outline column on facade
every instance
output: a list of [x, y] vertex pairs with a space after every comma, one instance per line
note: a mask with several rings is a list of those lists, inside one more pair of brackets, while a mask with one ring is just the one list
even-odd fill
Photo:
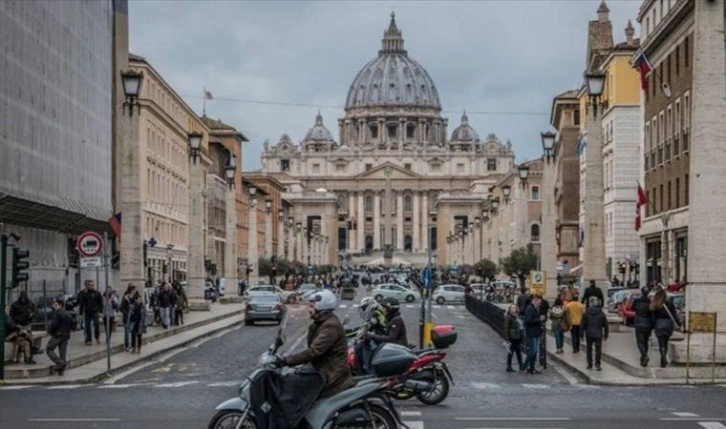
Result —
[[304, 232], [301, 227], [300, 230], [296, 230], [295, 234], [296, 234], [296, 249], [297, 254], [296, 255], [296, 259], [298, 262], [305, 263], [306, 261], [304, 257]]
[[120, 241], [120, 276], [121, 284], [125, 286], [132, 281], [139, 288], [143, 287], [145, 280], [144, 264], [142, 248], [145, 237], [142, 236], [142, 207], [140, 199], [142, 194], [140, 185], [141, 173], [138, 154], [138, 140], [133, 137], [138, 127], [139, 115], [127, 117], [119, 122], [119, 126], [124, 128], [124, 138], [122, 144], [123, 149], [121, 193], [121, 210], [124, 214], [124, 218], [121, 224], [121, 236], [125, 238]]
[[556, 223], [555, 200], [554, 190], [555, 174], [554, 161], [546, 159], [543, 163], [542, 190], [541, 194], [542, 202], [542, 224], [540, 228], [541, 256], [541, 269], [545, 272], [546, 278], [546, 296], [549, 301], [556, 297], [558, 285], [556, 267], [557, 262], [556, 235]]
[[385, 142], [386, 141], [386, 137], [385, 122], [383, 118], [379, 118], [377, 122], [378, 122], [378, 143], [380, 144]]
[[379, 191], [375, 191], [374, 196], [373, 230], [373, 249], [382, 249], [381, 240], [381, 228], [380, 224], [381, 206], [381, 196]]
[[285, 234], [285, 223], [284, 216], [280, 216], [278, 220], [278, 234], [277, 253], [278, 257], [285, 258], [284, 245], [285, 239], [286, 241]]
[[302, 262], [306, 264], [310, 262], [309, 258], [310, 254], [310, 244], [307, 225], [302, 228], [301, 244], [302, 254]]
[[351, 191], [348, 196], [348, 206], [349, 218], [351, 222], [351, 228], [348, 232], [348, 251], [352, 253], [356, 252], [357, 248], [356, 243], [355, 230], [353, 230], [353, 222], [357, 222], [357, 219], [360, 215], [356, 212], [355, 201], [355, 194]]
[[421, 241], [421, 250], [428, 250], [430, 243], [430, 234], [428, 221], [429, 217], [428, 192], [424, 190], [422, 197], [422, 202], [421, 207], [422, 211], [421, 218], [422, 223], [421, 234], [422, 232]]
[[420, 225], [419, 221], [420, 215], [420, 206], [419, 191], [414, 191], [412, 200], [413, 204], [413, 222], [412, 247], [414, 252], [418, 252], [420, 249]]
[[273, 239], [272, 241], [273, 236], [272, 221], [272, 214], [271, 209], [266, 208], [265, 217], [265, 247], [264, 252], [267, 259], [271, 258], [273, 249], [272, 250]]
[[204, 264], [205, 256], [204, 247], [203, 224], [205, 216], [206, 205], [204, 201], [204, 167], [201, 160], [191, 161], [189, 177], [189, 224], [188, 228], [189, 236], [187, 264], [187, 279], [189, 287], [188, 294], [190, 309], [209, 310], [209, 303], [204, 300], [205, 271]]
[[583, 273], [585, 282], [595, 281], [598, 287], [607, 294], [605, 258], [603, 170], [602, 157], [602, 112], [596, 112], [592, 106], [588, 106], [587, 125], [587, 147], [585, 151], [586, 174], [585, 179], [585, 227]]
[[480, 254], [480, 225], [475, 223], [475, 227], [472, 233], [472, 252], [473, 262], [476, 263], [481, 259]]
[[404, 142], [406, 134], [405, 133], [406, 118], [400, 118], [399, 121], [399, 133], [398, 131], [399, 138], [399, 142]]
[[226, 207], [225, 224], [226, 238], [224, 252], [224, 274], [226, 287], [230, 294], [236, 294], [238, 285], [237, 246], [237, 229], [236, 192], [234, 186], [226, 192]]
[[359, 143], [364, 143], [366, 138], [366, 122], [363, 118], [358, 121], [359, 128], [359, 132], [358, 139]]
[[397, 194], [397, 205], [396, 209], [397, 223], [397, 233], [396, 238], [397, 242], [396, 249], [400, 251], [404, 250], [403, 236], [403, 193], [399, 191]]
[[248, 253], [248, 264], [251, 269], [248, 280], [248, 284], [250, 287], [259, 283], [259, 266], [258, 243], [257, 209], [257, 199], [250, 197], [249, 206]]
[[357, 247], [359, 252], [363, 252], [365, 249], [365, 208], [364, 204], [365, 194], [362, 190], [358, 192], [358, 197], [357, 224]]

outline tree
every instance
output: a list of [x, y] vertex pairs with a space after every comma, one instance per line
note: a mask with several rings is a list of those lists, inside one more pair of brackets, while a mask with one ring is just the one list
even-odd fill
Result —
[[476, 274], [480, 276], [485, 279], [493, 280], [499, 270], [496, 263], [488, 259], [483, 259], [478, 262], [474, 266]]
[[500, 265], [503, 272], [511, 276], [516, 276], [520, 281], [520, 286], [525, 288], [525, 280], [530, 271], [537, 269], [538, 261], [538, 256], [531, 245], [526, 245], [528, 246], [518, 248], [512, 251], [510, 255], [500, 260]]

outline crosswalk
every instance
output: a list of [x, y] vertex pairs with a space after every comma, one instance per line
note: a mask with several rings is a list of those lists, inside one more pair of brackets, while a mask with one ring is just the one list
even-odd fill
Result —
[[722, 422], [726, 422], [726, 418], [722, 417], [705, 417], [692, 412], [672, 412], [670, 417], [665, 417], [658, 419], [663, 422], [679, 422], [681, 427], [685, 427], [689, 426], [688, 423], [693, 423], [698, 424], [698, 426], [704, 429], [726, 429], [726, 425]]

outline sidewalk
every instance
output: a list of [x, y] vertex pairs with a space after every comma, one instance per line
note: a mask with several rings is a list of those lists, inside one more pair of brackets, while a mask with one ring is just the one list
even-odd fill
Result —
[[[142, 354], [131, 354], [124, 351], [123, 340], [123, 327], [119, 326], [111, 336], [111, 373], [116, 372], [157, 355], [241, 323], [243, 319], [244, 304], [213, 304], [209, 312], [189, 312], [184, 315], [185, 324], [165, 330], [159, 326], [149, 327], [143, 338]], [[74, 331], [69, 342], [67, 357], [68, 366], [63, 376], [59, 376], [52, 373], [53, 364], [45, 353], [34, 357], [37, 363], [34, 365], [5, 363], [5, 384], [52, 384], [85, 383], [96, 381], [107, 376], [107, 365], [105, 333], [101, 332], [101, 345], [94, 344], [85, 347], [83, 331]], [[43, 349], [48, 341], [44, 340]]]
[[[607, 341], [603, 342], [602, 371], [588, 370], [586, 359], [586, 346], [582, 345], [578, 354], [572, 353], [570, 333], [565, 334], [565, 345], [563, 354], [555, 354], [556, 348], [553, 334], [548, 331], [547, 342], [548, 358], [576, 373], [591, 384], [612, 385], [669, 385], [686, 383], [686, 366], [674, 366], [670, 365], [666, 368], [659, 368], [660, 358], [656, 338], [652, 337], [649, 349], [650, 362], [647, 368], [640, 367], [640, 354], [636, 346], [634, 330], [629, 327], [622, 326], [620, 332], [611, 332]], [[689, 384], [711, 384], [711, 367], [690, 367]], [[716, 366], [716, 383], [726, 383], [726, 367]], [[681, 334], [674, 334], [672, 341], [686, 341]]]

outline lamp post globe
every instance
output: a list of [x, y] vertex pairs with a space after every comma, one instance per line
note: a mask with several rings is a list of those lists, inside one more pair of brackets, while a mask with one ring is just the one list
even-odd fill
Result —
[[604, 88], [605, 78], [604, 73], [598, 72], [585, 72], [584, 76], [585, 78], [587, 92], [590, 97], [597, 97], [601, 96]]

